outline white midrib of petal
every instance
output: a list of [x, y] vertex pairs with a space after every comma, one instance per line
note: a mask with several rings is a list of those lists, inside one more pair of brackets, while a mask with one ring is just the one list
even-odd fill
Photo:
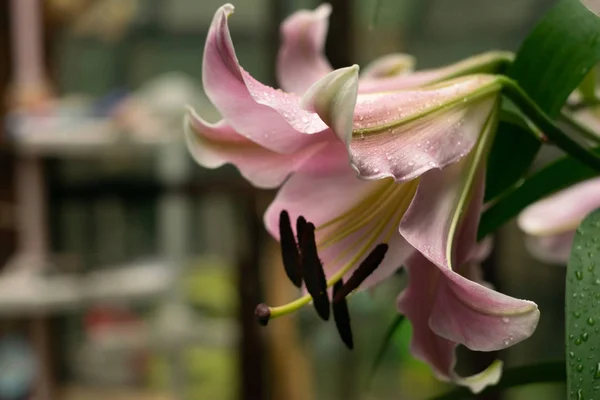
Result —
[[396, 120], [376, 127], [356, 129], [352, 131], [352, 136], [357, 136], [362, 137], [387, 131], [420, 119], [433, 114], [444, 112], [454, 107], [465, 107], [478, 100], [482, 100], [486, 97], [497, 94], [502, 87], [499, 79], [495, 79], [487, 83], [483, 86], [465, 96], [458, 95], [449, 99], [442, 105], [435, 107], [427, 108], [408, 117]]
[[500, 104], [498, 98], [484, 126], [483, 131], [475, 147], [466, 161], [470, 166], [463, 179], [462, 188], [462, 192], [455, 208], [455, 212], [452, 218], [448, 235], [449, 238], [446, 250], [446, 258], [449, 263], [448, 267], [453, 270], [452, 261], [452, 256], [455, 238], [465, 209], [468, 205], [472, 192], [472, 188], [478, 169], [481, 168], [487, 157], [487, 153], [495, 133]]

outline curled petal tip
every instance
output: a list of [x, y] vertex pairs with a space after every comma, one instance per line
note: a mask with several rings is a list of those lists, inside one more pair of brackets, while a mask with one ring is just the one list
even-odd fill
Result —
[[220, 7], [220, 10], [224, 12], [226, 16], [228, 16], [234, 12], [235, 8], [231, 3], [227, 3]]
[[358, 88], [358, 80], [359, 66], [355, 64], [349, 67], [338, 69], [326, 75], [310, 87], [302, 98], [302, 106], [311, 111], [316, 112], [319, 116], [334, 132], [344, 143], [348, 144], [352, 136], [352, 127], [354, 110], [356, 103]]
[[314, 10], [318, 13], [322, 15], [327, 15], [327, 16], [331, 13], [332, 9], [332, 8], [331, 4], [327, 3], [323, 3]]
[[495, 385], [499, 382], [502, 375], [503, 363], [501, 360], [496, 360], [483, 371], [474, 375], [466, 377], [462, 377], [456, 374], [455, 373], [452, 380], [457, 384], [468, 387], [472, 393], [477, 394], [483, 391], [486, 387]]

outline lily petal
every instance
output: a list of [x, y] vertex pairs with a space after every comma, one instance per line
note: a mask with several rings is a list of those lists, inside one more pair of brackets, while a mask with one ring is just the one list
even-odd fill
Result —
[[389, 243], [389, 250], [379, 268], [363, 283], [363, 287], [368, 287], [384, 279], [400, 267], [406, 258], [414, 251], [397, 232], [398, 222], [413, 196], [417, 183], [409, 182], [402, 184], [395, 184], [392, 180], [366, 181], [358, 179], [350, 168], [346, 168], [344, 172], [334, 175], [323, 175], [313, 176], [296, 173], [284, 184], [265, 214], [265, 225], [273, 237], [278, 238], [278, 220], [281, 210], [287, 210], [292, 220], [301, 215], [315, 224], [317, 246], [327, 277], [350, 274], [355, 268], [377, 244], [384, 242]]
[[[392, 176], [397, 181], [410, 180], [432, 169], [442, 168], [457, 161], [466, 155], [477, 141], [484, 125], [496, 101], [496, 93], [499, 87], [495, 77], [484, 75], [479, 75], [447, 82], [442, 85], [398, 92], [358, 96], [354, 116], [354, 129], [350, 131], [342, 125], [329, 124], [334, 131], [348, 146], [352, 164], [364, 179], [379, 179]], [[475, 93], [482, 98], [473, 101], [470, 97]], [[316, 110], [325, 119], [320, 111]]]
[[264, 85], [257, 81], [241, 68], [235, 54], [227, 23], [228, 16], [232, 14], [234, 7], [230, 4], [226, 4], [217, 10], [210, 27], [205, 45], [203, 67], [203, 84], [207, 95], [233, 129], [250, 140], [268, 149], [281, 153], [292, 153], [318, 140], [313, 134], [325, 131], [328, 127], [316, 114], [302, 109], [299, 104], [300, 98], [292, 94], [283, 92]]
[[359, 86], [359, 93], [370, 93], [396, 91], [409, 89], [440, 82], [469, 74], [480, 73], [497, 73], [499, 66], [508, 62], [515, 58], [511, 52], [492, 51], [473, 56], [450, 65], [438, 68], [418, 70], [409, 74], [402, 74], [386, 76], [380, 75], [373, 76], [368, 73], [364, 73]]
[[[432, 328], [431, 323], [441, 303], [447, 299], [448, 291], [440, 291], [438, 286], [448, 286], [448, 280], [435, 265], [420, 255], [414, 255], [406, 263], [409, 275], [409, 286], [399, 295], [397, 304], [398, 310], [410, 320], [413, 330], [411, 341], [411, 352], [417, 358], [429, 364], [439, 379], [453, 382], [460, 385], [469, 387], [474, 393], [478, 393], [487, 386], [498, 382], [501, 372], [501, 363], [495, 363], [479, 374], [469, 377], [461, 377], [454, 370], [456, 362], [455, 350], [460, 342], [440, 335]], [[457, 312], [452, 309], [451, 314]]]
[[[491, 144], [496, 125], [497, 103], [494, 112], [490, 114], [483, 128], [477, 145], [467, 157], [441, 170], [430, 171], [422, 177], [415, 198], [400, 224], [399, 230], [402, 236], [434, 264], [444, 268], [453, 269], [453, 263], [460, 265], [470, 256], [476, 241], [476, 235], [483, 199], [485, 176], [484, 162], [487, 156], [487, 150]], [[456, 240], [460, 234], [462, 240]]]
[[568, 262], [575, 234], [575, 229], [564, 233], [546, 236], [526, 236], [525, 240], [525, 244], [528, 251], [534, 258], [543, 262], [551, 264], [557, 264], [564, 265]]
[[542, 236], [564, 233], [575, 230], [579, 225], [586, 215], [600, 206], [600, 178], [594, 178], [589, 180], [579, 183], [535, 203], [526, 208], [518, 217], [518, 223], [521, 229], [529, 235]]
[[278, 54], [277, 63], [277, 77], [282, 90], [299, 94], [303, 93], [315, 82], [333, 70], [323, 53], [328, 27], [328, 20], [332, 7], [328, 4], [322, 4], [313, 11], [302, 10], [293, 14], [284, 21], [281, 26], [281, 34], [282, 44]]
[[[326, 171], [333, 168], [338, 168], [343, 160], [341, 156], [330, 157], [331, 150], [321, 153], [329, 147], [335, 137], [330, 133], [332, 140], [314, 144], [306, 147], [292, 154], [279, 154], [263, 147], [242, 136], [223, 120], [213, 124], [204, 121], [193, 109], [189, 109], [184, 122], [184, 127], [188, 148], [195, 161], [207, 168], [217, 168], [227, 163], [234, 164], [243, 176], [255, 186], [262, 188], [273, 188], [279, 186], [287, 177], [291, 173], [301, 169], [306, 164], [308, 159], [312, 160], [308, 168], [312, 171]], [[335, 140], [336, 147], [344, 148]], [[318, 154], [322, 154], [322, 157], [314, 157]]]
[[447, 268], [438, 268], [430, 262], [430, 268], [435, 268], [441, 273], [436, 293], [437, 300], [431, 311], [429, 323], [432, 330], [437, 334], [445, 338], [464, 345], [471, 350], [480, 351], [490, 351], [499, 350], [513, 345], [529, 337], [535, 331], [539, 318], [539, 311], [536, 304], [529, 301], [512, 298], [473, 281]]
[[405, 76], [413, 72], [416, 61], [415, 57], [411, 55], [403, 53], [396, 53], [394, 54], [389, 54], [381, 57], [375, 60], [362, 69], [361, 75], [361, 79], [366, 80], [376, 78], [388, 78], [392, 77]]

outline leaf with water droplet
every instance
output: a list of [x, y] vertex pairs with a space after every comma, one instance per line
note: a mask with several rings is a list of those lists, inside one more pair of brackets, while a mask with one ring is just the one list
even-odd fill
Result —
[[[600, 250], [593, 243], [593, 239], [600, 237], [600, 209], [588, 216], [582, 223], [576, 233], [567, 269], [567, 277], [575, 277], [566, 279], [566, 335], [568, 339], [566, 345], [567, 360], [577, 360], [567, 363], [567, 383], [569, 400], [582, 399], [591, 399], [600, 378], [600, 358], [595, 350], [600, 347], [600, 335], [596, 327], [592, 332], [589, 327], [596, 325], [596, 320], [600, 319], [600, 307], [596, 307], [599, 295], [598, 290], [598, 280], [592, 274], [584, 273], [585, 269], [592, 272], [596, 264], [600, 262]], [[581, 322], [585, 319], [585, 324]]]

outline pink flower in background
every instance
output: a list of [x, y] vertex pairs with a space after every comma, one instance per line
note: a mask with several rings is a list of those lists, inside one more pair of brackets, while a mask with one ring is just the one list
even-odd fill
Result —
[[[527, 248], [532, 256], [541, 261], [554, 264], [567, 264], [576, 229], [588, 214], [600, 207], [600, 178], [593, 178], [570, 187], [547, 197], [527, 207], [518, 217], [518, 225], [526, 235], [525, 242]], [[592, 132], [597, 134], [600, 141], [600, 115], [598, 106], [580, 110], [574, 113], [573, 117], [580, 123], [587, 126]], [[579, 99], [579, 94], [575, 91], [569, 99]]]
[[519, 215], [518, 220], [519, 227], [527, 234], [526, 244], [532, 255], [542, 261], [551, 263], [564, 264], [568, 261], [571, 248], [576, 229], [586, 216], [600, 206], [600, 178], [594, 178], [575, 185], [559, 192], [529, 206]]
[[[535, 330], [539, 313], [534, 303], [510, 298], [479, 284], [469, 265], [474, 262], [475, 236], [482, 200], [485, 158], [496, 127], [501, 85], [494, 74], [473, 74], [452, 78], [469, 72], [482, 61], [468, 61], [437, 70], [409, 73], [413, 61], [406, 56], [397, 55], [379, 60], [359, 79], [357, 66], [332, 71], [322, 52], [330, 6], [295, 13], [282, 26], [283, 43], [278, 59], [278, 77], [285, 92], [260, 84], [239, 66], [228, 30], [227, 18], [234, 10], [230, 4], [218, 9], [210, 28], [204, 52], [203, 81], [208, 96], [223, 116], [220, 122], [210, 125], [191, 109], [186, 118], [186, 133], [190, 151], [200, 165], [212, 168], [232, 162], [251, 183], [262, 188], [283, 185], [264, 216], [267, 230], [279, 240], [280, 217], [285, 209], [293, 221], [302, 216], [315, 225], [315, 241], [330, 287], [356, 269], [357, 265], [381, 242], [390, 246], [379, 268], [361, 285], [361, 289], [383, 280], [406, 262], [412, 283], [399, 299], [399, 306], [415, 326], [413, 350], [418, 357], [429, 363], [440, 377], [479, 390], [498, 379], [499, 371], [492, 369], [474, 379], [454, 375], [454, 349], [458, 343], [476, 350], [499, 350], [526, 338]], [[294, 306], [270, 308], [273, 318], [311, 301], [305, 296], [305, 301], [294, 301]], [[481, 323], [496, 331], [493, 336]]]

